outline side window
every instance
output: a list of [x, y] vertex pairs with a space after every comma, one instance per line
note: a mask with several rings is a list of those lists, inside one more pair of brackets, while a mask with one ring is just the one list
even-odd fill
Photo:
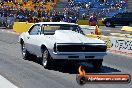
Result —
[[122, 15], [120, 14], [118, 14], [114, 17], [118, 18], [122, 18]]
[[54, 34], [56, 30], [60, 30], [60, 26], [58, 25], [50, 25], [46, 24], [48, 25], [42, 25], [42, 30], [45, 35], [53, 35]]
[[29, 31], [29, 34], [32, 35], [37, 35], [41, 33], [41, 30], [39, 25], [35, 25], [31, 27]]

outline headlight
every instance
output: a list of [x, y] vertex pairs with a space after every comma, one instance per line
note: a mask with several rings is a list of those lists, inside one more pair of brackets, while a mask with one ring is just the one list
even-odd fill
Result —
[[102, 22], [103, 21], [107, 18], [102, 18]]

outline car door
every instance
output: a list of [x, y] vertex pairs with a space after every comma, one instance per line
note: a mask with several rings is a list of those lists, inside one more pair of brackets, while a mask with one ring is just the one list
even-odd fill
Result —
[[27, 39], [27, 43], [26, 47], [29, 52], [33, 54], [37, 55], [39, 51], [38, 49], [39, 45], [39, 39], [41, 32], [41, 28], [39, 24], [35, 24], [37, 25], [32, 26], [28, 32]]
[[130, 18], [131, 20], [130, 16], [130, 13], [124, 13], [123, 16], [123, 25], [129, 25], [130, 20], [129, 22]]

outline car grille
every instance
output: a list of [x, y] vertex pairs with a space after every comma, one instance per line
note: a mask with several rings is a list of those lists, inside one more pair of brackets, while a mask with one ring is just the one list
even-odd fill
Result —
[[57, 45], [57, 51], [60, 52], [105, 52], [107, 48], [105, 45]]

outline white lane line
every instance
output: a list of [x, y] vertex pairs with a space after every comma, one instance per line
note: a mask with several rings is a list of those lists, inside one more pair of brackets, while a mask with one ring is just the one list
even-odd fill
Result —
[[0, 75], [0, 88], [19, 88], [13, 84], [5, 78], [4, 77]]

